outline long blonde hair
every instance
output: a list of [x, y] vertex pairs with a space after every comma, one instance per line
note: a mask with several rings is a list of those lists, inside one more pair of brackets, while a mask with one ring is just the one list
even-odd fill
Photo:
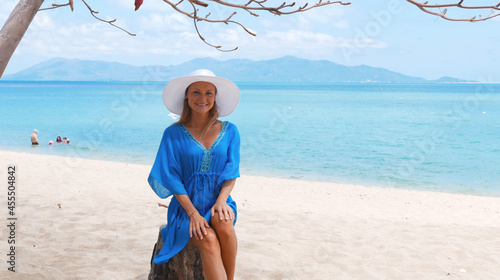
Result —
[[[200, 132], [200, 136], [205, 136], [209, 129], [217, 122], [219, 115], [216, 102], [214, 100], [214, 104], [213, 106], [209, 112], [209, 118], [206, 124], [201, 128]], [[173, 124], [179, 125], [180, 124], [184, 124], [190, 121], [191, 119], [191, 111], [192, 111], [188, 103], [188, 99], [184, 99], [183, 108], [180, 118], [178, 121]], [[190, 85], [186, 88], [185, 92], [185, 96], [187, 96], [188, 88], [192, 85]], [[215, 88], [215, 96], [217, 93], [217, 88]]]

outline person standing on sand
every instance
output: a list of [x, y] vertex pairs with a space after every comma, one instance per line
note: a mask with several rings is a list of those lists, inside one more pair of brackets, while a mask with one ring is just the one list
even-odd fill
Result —
[[237, 216], [236, 204], [230, 195], [239, 174], [240, 148], [240, 138], [236, 126], [230, 122], [218, 120], [218, 117], [223, 117], [232, 113], [238, 104], [240, 96], [239, 88], [231, 81], [217, 77], [209, 70], [201, 69], [195, 71], [187, 76], [175, 79], [167, 84], [163, 92], [163, 100], [168, 110], [181, 116], [179, 121], [165, 129], [154, 164], [148, 178], [149, 185], [160, 198], [166, 198], [173, 195], [168, 208], [167, 225], [161, 231], [164, 246], [154, 258], [156, 264], [165, 263], [184, 248], [189, 242], [200, 249], [204, 274], [206, 279], [234, 279], [237, 245], [236, 234], [234, 228]]
[[32, 145], [39, 145], [38, 139], [37, 136], [38, 130], [36, 129], [34, 129], [33, 133], [31, 135], [31, 139]]

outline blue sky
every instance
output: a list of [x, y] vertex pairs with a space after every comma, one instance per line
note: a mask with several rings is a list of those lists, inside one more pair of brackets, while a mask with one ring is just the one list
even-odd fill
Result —
[[[266, 60], [288, 55], [315, 60], [327, 60], [346, 65], [367, 65], [384, 68], [408, 75], [432, 79], [448, 76], [485, 82], [500, 82], [500, 55], [496, 52], [500, 42], [500, 18], [478, 23], [450, 22], [422, 12], [416, 7], [402, 0], [377, 1], [353, 1], [350, 6], [332, 5], [289, 16], [276, 16], [263, 13], [257, 19], [240, 10], [234, 18], [257, 33], [256, 37], [250, 36], [237, 25], [199, 23], [200, 30], [206, 39], [215, 44], [220, 44], [229, 49], [238, 46], [238, 51], [227, 53], [218, 51], [206, 45], [198, 38], [191, 20], [175, 11], [161, 0], [145, 0], [139, 11], [134, 11], [134, 0], [89, 0], [88, 2], [103, 18], [110, 19], [117, 18], [116, 24], [138, 35], [133, 37], [109, 25], [95, 20], [81, 2], [76, 0], [74, 13], [68, 7], [38, 13], [6, 69], [6, 74], [13, 73], [48, 59], [56, 57], [111, 61], [137, 65], [174, 65], [199, 57], [211, 57], [221, 60], [240, 58], [256, 60]], [[14, 0], [3, 0], [0, 4], [0, 23], [3, 24], [18, 1]], [[212, 16], [224, 17], [231, 13], [229, 8], [211, 8]], [[473, 16], [460, 11], [456, 11], [457, 16]]]

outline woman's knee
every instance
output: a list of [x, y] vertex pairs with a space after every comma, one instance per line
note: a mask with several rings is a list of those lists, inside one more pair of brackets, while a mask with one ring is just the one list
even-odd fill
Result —
[[194, 235], [191, 239], [191, 242], [197, 247], [199, 248], [201, 252], [214, 253], [219, 252], [220, 250], [220, 246], [217, 235], [214, 231], [215, 230], [207, 229], [207, 235], [204, 236], [203, 239], [199, 240], [194, 237]]
[[227, 220], [223, 219], [221, 220], [218, 215], [218, 213], [216, 213], [211, 219], [211, 223], [213, 228], [215, 229], [217, 236], [224, 236], [233, 235], [234, 233], [234, 228], [233, 224], [234, 220]]

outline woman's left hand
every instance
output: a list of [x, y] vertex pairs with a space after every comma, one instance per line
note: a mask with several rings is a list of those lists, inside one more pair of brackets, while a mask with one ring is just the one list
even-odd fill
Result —
[[218, 212], [220, 220], [223, 220], [223, 217], [227, 222], [228, 218], [229, 220], [233, 220], [234, 216], [234, 212], [233, 211], [227, 203], [223, 202], [221, 202], [217, 200], [213, 207], [211, 209], [211, 214], [212, 218], [215, 214], [215, 212]]

